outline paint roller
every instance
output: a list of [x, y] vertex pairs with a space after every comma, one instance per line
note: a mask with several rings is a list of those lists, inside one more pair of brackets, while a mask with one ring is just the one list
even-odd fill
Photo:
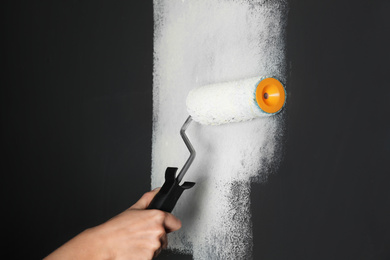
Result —
[[191, 90], [187, 98], [186, 103], [189, 116], [180, 130], [180, 134], [190, 153], [189, 157], [179, 173], [176, 177], [177, 167], [167, 167], [165, 174], [165, 182], [148, 207], [150, 209], [159, 209], [168, 212], [172, 211], [184, 190], [192, 188], [195, 184], [194, 182], [184, 182], [181, 186], [180, 184], [185, 174], [195, 158], [196, 153], [185, 132], [192, 120], [204, 125], [218, 125], [251, 120], [260, 117], [272, 116], [281, 111], [285, 104], [286, 94], [284, 87], [280, 81], [272, 77], [256, 77], [237, 81], [207, 85]]

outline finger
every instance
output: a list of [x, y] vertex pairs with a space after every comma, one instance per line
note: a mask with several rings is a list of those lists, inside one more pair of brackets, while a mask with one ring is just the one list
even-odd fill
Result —
[[167, 248], [168, 242], [167, 235], [165, 232], [162, 237], [160, 239], [161, 244], [161, 248], [163, 249]]
[[169, 213], [166, 213], [166, 216], [163, 223], [167, 233], [169, 233], [177, 230], [181, 228], [181, 221], [173, 215]]
[[154, 252], [154, 254], [153, 258], [155, 258], [161, 253], [162, 249], [161, 246], [159, 249]]
[[145, 209], [147, 208], [154, 197], [158, 192], [160, 189], [161, 188], [157, 188], [144, 194], [134, 205], [129, 208], [133, 209]]
[[160, 248], [155, 251], [154, 254], [154, 258], [158, 256], [161, 252], [163, 249], [167, 248], [168, 242], [167, 236], [165, 232], [160, 238], [160, 242], [161, 244]]

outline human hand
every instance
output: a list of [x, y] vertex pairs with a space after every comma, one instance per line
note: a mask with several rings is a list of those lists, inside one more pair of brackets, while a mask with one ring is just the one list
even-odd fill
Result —
[[157, 194], [158, 190], [154, 190], [143, 195], [140, 200], [127, 210], [98, 227], [100, 234], [104, 237], [111, 252], [112, 259], [151, 259], [159, 253], [161, 249], [167, 247], [167, 233], [178, 230], [181, 226], [181, 222], [176, 217], [169, 213], [158, 210], [145, 210], [155, 195]]
[[159, 254], [160, 251], [167, 246], [167, 233], [180, 229], [182, 223], [176, 217], [169, 213], [158, 210], [152, 210], [146, 209], [155, 195], [157, 194], [158, 190], [154, 190], [144, 194], [139, 201], [128, 209], [104, 223], [100, 225], [83, 232], [48, 256], [47, 260], [52, 259], [101, 259], [116, 260], [129, 259], [140, 260], [151, 259]]

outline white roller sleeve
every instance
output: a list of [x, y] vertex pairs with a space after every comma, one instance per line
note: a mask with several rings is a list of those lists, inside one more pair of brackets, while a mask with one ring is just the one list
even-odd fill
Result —
[[255, 94], [257, 86], [262, 79], [262, 77], [254, 77], [252, 78], [229, 82], [209, 85], [204, 86], [191, 90], [186, 101], [188, 113], [192, 116], [193, 120], [205, 125], [217, 125], [234, 122], [247, 121], [258, 117], [262, 117], [272, 115], [261, 110], [256, 101]]

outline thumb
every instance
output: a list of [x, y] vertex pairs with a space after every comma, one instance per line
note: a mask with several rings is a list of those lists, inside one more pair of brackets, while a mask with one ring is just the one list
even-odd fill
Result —
[[157, 193], [159, 192], [160, 188], [157, 188], [144, 194], [134, 205], [129, 208], [131, 209], [146, 209], [149, 205], [152, 200]]

